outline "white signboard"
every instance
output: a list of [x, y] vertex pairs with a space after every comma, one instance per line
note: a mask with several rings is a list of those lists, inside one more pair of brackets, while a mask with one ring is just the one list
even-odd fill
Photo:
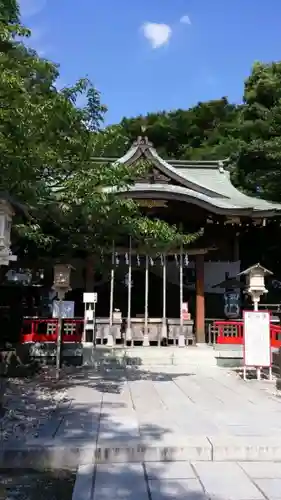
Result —
[[244, 365], [250, 367], [270, 367], [271, 365], [270, 327], [270, 313], [263, 311], [244, 311]]
[[90, 293], [89, 292], [85, 292], [84, 294], [83, 292], [83, 303], [87, 303], [89, 304], [93, 303], [97, 303], [98, 298], [98, 294], [94, 292]]
[[[61, 311], [61, 317], [64, 318], [74, 318], [74, 309], [75, 305], [74, 301], [62, 301], [61, 306], [62, 310]], [[58, 301], [54, 301], [53, 304], [53, 318], [58, 318], [59, 316], [59, 312], [60, 302]]]

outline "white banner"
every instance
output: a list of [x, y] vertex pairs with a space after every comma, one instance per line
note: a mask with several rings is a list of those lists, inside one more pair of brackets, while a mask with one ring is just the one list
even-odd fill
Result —
[[270, 333], [270, 313], [263, 311], [244, 311], [244, 365], [250, 367], [271, 367], [271, 356]]

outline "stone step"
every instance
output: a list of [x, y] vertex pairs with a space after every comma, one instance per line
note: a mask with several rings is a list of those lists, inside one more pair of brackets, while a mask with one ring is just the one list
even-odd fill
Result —
[[235, 437], [219, 435], [215, 437], [197, 436], [179, 436], [173, 436], [172, 441], [153, 442], [143, 442], [138, 440], [127, 442], [115, 442], [90, 443], [88, 438], [82, 441], [73, 439], [48, 441], [44, 440], [31, 443], [24, 447], [16, 446], [0, 450], [0, 467], [11, 468], [15, 467], [24, 468], [72, 468], [82, 463], [131, 463], [150, 462], [211, 461], [215, 462], [226, 461], [232, 462], [241, 461], [281, 461], [281, 438], [277, 436], [268, 437], [264, 436], [251, 436]]
[[100, 365], [104, 365], [117, 367], [134, 366], [150, 366], [191, 365], [201, 365], [216, 366], [215, 350], [211, 347], [207, 347], [203, 348], [199, 347], [172, 348], [168, 347], [151, 347], [145, 348], [141, 347], [127, 348], [99, 348], [93, 349], [90, 345], [83, 345], [83, 364], [96, 367]]

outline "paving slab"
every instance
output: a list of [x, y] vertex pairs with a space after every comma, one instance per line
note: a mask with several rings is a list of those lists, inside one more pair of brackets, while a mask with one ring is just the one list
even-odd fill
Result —
[[147, 483], [145, 479], [143, 465], [141, 464], [111, 464], [106, 466], [100, 465], [97, 466], [96, 471], [93, 496], [93, 500], [149, 500], [148, 496]]
[[92, 500], [93, 491], [94, 477], [94, 464], [83, 464], [78, 467], [76, 478], [72, 496], [72, 500]]
[[110, 417], [102, 418], [100, 422], [99, 429], [98, 442], [100, 442], [112, 440], [118, 442], [122, 442], [126, 443], [128, 440], [136, 438], [140, 439], [140, 431], [137, 416], [132, 410], [130, 413], [127, 411], [125, 412], [114, 412]]
[[155, 480], [149, 480], [148, 483], [150, 494], [151, 500], [208, 500], [208, 498], [205, 494], [201, 484], [198, 479], [168, 479], [163, 481]]
[[[93, 463], [81, 464], [78, 469], [72, 500], [107, 500], [111, 499], [146, 500], [262, 500], [280, 500], [281, 484], [281, 478], [273, 475], [280, 475], [280, 464], [275, 463], [240, 463], [218, 462], [214, 463], [198, 462], [166, 462], [129, 464], [119, 463], [97, 465]], [[266, 475], [271, 474], [272, 478], [253, 478], [249, 476], [248, 472], [255, 476], [262, 474], [262, 465]], [[90, 455], [86, 457], [84, 449], [84, 458], [93, 459]]]
[[209, 498], [228, 500], [264, 500], [264, 496], [239, 466], [240, 465], [233, 463], [217, 462], [207, 463], [199, 462], [193, 464], [196, 472], [205, 491]]
[[196, 479], [196, 475], [194, 469], [189, 462], [185, 461], [179, 462], [147, 462], [144, 464], [146, 473], [148, 479], [153, 480], [181, 479]]
[[256, 479], [255, 482], [265, 496], [271, 500], [277, 500], [281, 498], [281, 478], [274, 478], [270, 479]]
[[238, 464], [247, 474], [247, 475], [254, 479], [281, 479], [281, 462], [242, 462]]

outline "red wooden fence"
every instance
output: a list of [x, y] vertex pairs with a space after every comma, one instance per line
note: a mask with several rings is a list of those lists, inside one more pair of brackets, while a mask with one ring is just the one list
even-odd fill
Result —
[[[214, 326], [218, 329], [218, 333], [216, 342], [217, 344], [232, 345], [243, 345], [243, 321], [214, 321]], [[271, 323], [270, 327], [271, 347], [281, 347], [281, 326], [277, 324]]]
[[[57, 318], [51, 319], [25, 318], [23, 321], [23, 325], [21, 333], [21, 343], [42, 342], [56, 342], [57, 340], [59, 322]], [[62, 342], [66, 343], [69, 342], [81, 342], [82, 338], [84, 323], [84, 319], [64, 319], [62, 322]]]

